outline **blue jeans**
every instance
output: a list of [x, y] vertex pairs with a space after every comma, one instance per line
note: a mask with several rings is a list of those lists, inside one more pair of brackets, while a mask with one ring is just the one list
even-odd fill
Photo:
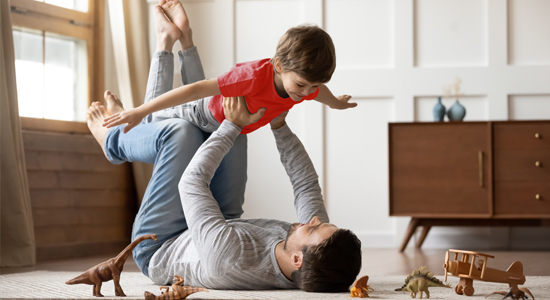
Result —
[[[133, 257], [141, 271], [147, 276], [149, 262], [154, 253], [168, 240], [179, 235], [188, 228], [178, 192], [178, 184], [183, 173], [196, 151], [211, 134], [200, 129], [189, 121], [178, 118], [172, 118], [156, 121], [144, 122], [125, 134], [121, 131], [125, 125], [114, 127], [108, 132], [104, 146], [109, 162], [116, 164], [137, 161], [154, 164], [154, 170], [144, 195], [141, 206], [133, 224], [132, 241], [145, 234], [157, 234], [158, 241], [146, 240], [140, 243], [133, 251]], [[211, 182], [210, 189], [219, 206], [222, 213], [226, 219], [239, 218], [243, 212], [244, 195], [247, 176], [247, 135], [239, 135], [232, 148], [222, 161]], [[157, 96], [167, 91], [157, 90], [167, 88], [166, 80], [172, 83], [172, 73], [150, 71], [149, 81], [154, 80], [163, 84], [148, 85], [147, 95]], [[157, 67], [158, 62], [154, 58], [151, 68]], [[164, 63], [173, 63], [173, 60], [164, 59]], [[161, 63], [160, 69], [170, 70], [169, 66], [163, 68]], [[151, 85], [156, 91], [149, 91]]]

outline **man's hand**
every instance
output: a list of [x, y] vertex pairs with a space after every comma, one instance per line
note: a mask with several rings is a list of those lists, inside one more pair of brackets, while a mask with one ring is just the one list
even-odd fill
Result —
[[105, 118], [104, 121], [103, 126], [109, 128], [119, 125], [127, 123], [127, 125], [122, 132], [126, 133], [133, 128], [141, 123], [142, 119], [146, 116], [139, 107], [130, 109], [114, 114], [109, 117]]
[[349, 101], [351, 98], [351, 96], [349, 95], [342, 95], [335, 98], [339, 101], [332, 105], [331, 108], [343, 110], [344, 109], [352, 108], [357, 106], [357, 103], [353, 102], [350, 103]]
[[256, 113], [252, 114], [249, 112], [245, 101], [243, 96], [238, 97], [228, 97], [223, 99], [223, 106], [225, 118], [240, 127], [243, 128], [248, 125], [256, 122], [263, 117], [263, 116], [267, 108], [260, 108]]
[[285, 119], [288, 114], [288, 111], [284, 111], [286, 112], [281, 113], [278, 117], [274, 119], [270, 122], [271, 128], [272, 129], [278, 129], [285, 125], [286, 123]]

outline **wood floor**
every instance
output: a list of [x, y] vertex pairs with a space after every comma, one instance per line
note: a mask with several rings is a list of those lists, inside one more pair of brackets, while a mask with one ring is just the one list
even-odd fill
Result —
[[[395, 249], [363, 249], [363, 259], [361, 275], [377, 276], [386, 275], [403, 275], [408, 274], [415, 268], [422, 266], [426, 266], [436, 274], [442, 274], [445, 253], [446, 249], [427, 249], [423, 250], [407, 249], [404, 253], [400, 253]], [[524, 274], [528, 276], [550, 276], [550, 251], [536, 252], [520, 251], [480, 251], [492, 255], [496, 258], [488, 261], [488, 267], [505, 270], [509, 267], [511, 263], [518, 260], [522, 262], [524, 266]], [[117, 252], [112, 255], [40, 262], [36, 265], [31, 267], [9, 268], [0, 268], [0, 274], [8, 274], [26, 272], [39, 270], [60, 271], [69, 271], [82, 272], [95, 265], [112, 257], [116, 256]], [[124, 267], [124, 271], [140, 271], [130, 256], [127, 261]]]

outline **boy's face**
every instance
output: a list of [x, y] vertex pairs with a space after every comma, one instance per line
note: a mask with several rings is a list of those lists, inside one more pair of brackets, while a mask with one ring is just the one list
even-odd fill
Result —
[[274, 64], [277, 72], [275, 80], [275, 83], [278, 89], [283, 88], [288, 95], [292, 100], [297, 102], [301, 100], [304, 96], [308, 95], [314, 92], [322, 83], [312, 83], [301, 77], [296, 72], [290, 71], [285, 72], [282, 68], [281, 64], [278, 58], [275, 58]]
[[282, 83], [285, 90], [289, 96], [293, 101], [300, 101], [304, 97], [314, 92], [318, 88], [321, 83], [311, 83], [298, 75], [297, 73], [290, 71], [292, 72], [282, 72], [281, 77]]

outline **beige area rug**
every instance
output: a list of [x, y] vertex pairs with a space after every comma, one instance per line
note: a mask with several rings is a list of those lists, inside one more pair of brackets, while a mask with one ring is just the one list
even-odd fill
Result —
[[[0, 275], [0, 299], [101, 299], [92, 296], [92, 285], [65, 285], [64, 282], [81, 274], [76, 272], [63, 272], [37, 271], [33, 272], [4, 275]], [[308, 293], [296, 290], [248, 291], [232, 291], [212, 290], [208, 292], [201, 292], [191, 295], [186, 299], [289, 299], [293, 300], [310, 299], [350, 299], [349, 293], [326, 294], [322, 293]], [[123, 272], [121, 278], [121, 285], [127, 297], [115, 297], [113, 281], [104, 283], [101, 291], [106, 299], [144, 299], [143, 295], [145, 291], [149, 291], [159, 296], [159, 287], [153, 284], [147, 277], [137, 272]], [[393, 291], [397, 288], [401, 287], [406, 276], [371, 276], [369, 284], [374, 290], [371, 294], [371, 299], [411, 299], [408, 293]], [[471, 297], [456, 295], [452, 289], [438, 288], [430, 288], [431, 299], [455, 299], [466, 300], [483, 299], [491, 292], [497, 290], [506, 290], [508, 285], [482, 282], [474, 282], [475, 294]], [[536, 299], [550, 299], [550, 277], [528, 277], [525, 286], [531, 290]], [[449, 277], [449, 281], [453, 287], [458, 282], [457, 278]], [[503, 299], [498, 295], [493, 295], [488, 299]], [[442, 279], [441, 274], [438, 278]]]

